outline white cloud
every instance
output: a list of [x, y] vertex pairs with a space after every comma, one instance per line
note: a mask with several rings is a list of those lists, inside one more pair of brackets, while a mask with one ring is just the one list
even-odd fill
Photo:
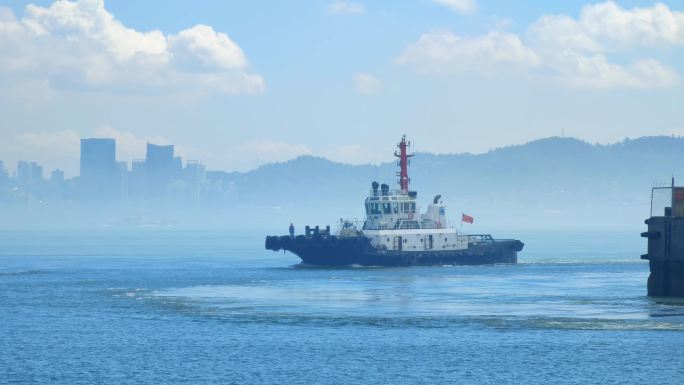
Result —
[[0, 74], [47, 79], [53, 88], [119, 89], [136, 89], [141, 86], [153, 89], [167, 90], [231, 93], [260, 92], [265, 88], [262, 76], [249, 73], [248, 62], [241, 48], [224, 33], [216, 32], [211, 26], [197, 25], [173, 35], [167, 35], [157, 30], [142, 32], [125, 26], [105, 9], [103, 0], [82, 0], [74, 2], [59, 0], [48, 7], [28, 5], [21, 20], [6, 8], [0, 9]]
[[360, 3], [349, 2], [341, 1], [336, 1], [328, 5], [328, 12], [332, 14], [364, 14], [366, 10], [364, 4]]
[[649, 45], [662, 43], [684, 45], [684, 13], [670, 10], [665, 4], [657, 3], [648, 8], [636, 7], [630, 10], [623, 9], [613, 2], [608, 2], [587, 6], [583, 10], [579, 22], [588, 34], [608, 43], [615, 43], [622, 46]]
[[638, 60], [631, 63], [627, 66], [623, 66], [609, 63], [605, 57], [600, 54], [589, 56], [565, 53], [565, 59], [556, 66], [558, 73], [557, 79], [569, 86], [577, 88], [630, 88], [643, 89], [668, 87], [679, 82], [679, 75], [672, 69], [664, 66], [656, 60]]
[[44, 175], [49, 175], [50, 171], [56, 168], [62, 169], [69, 176], [74, 176], [78, 174], [78, 164], [80, 144], [80, 135], [72, 130], [54, 131], [26, 132], [15, 136], [5, 135], [0, 142], [0, 153], [5, 163], [5, 167], [11, 173], [15, 171], [17, 162], [22, 160], [35, 161], [44, 166]]
[[382, 86], [382, 82], [377, 78], [372, 75], [365, 73], [359, 73], [354, 75], [354, 83], [356, 91], [361, 94], [372, 94], [377, 92], [381, 90]]
[[372, 162], [377, 160], [377, 154], [359, 144], [347, 144], [349, 145], [344, 145], [330, 149], [324, 150], [321, 155], [332, 161], [356, 165], [373, 163]]
[[529, 29], [528, 34], [533, 44], [540, 47], [547, 47], [553, 50], [561, 50], [565, 49], [574, 50], [578, 49], [583, 51], [596, 52], [603, 51], [604, 47], [592, 37], [582, 31], [580, 26], [576, 20], [564, 15], [546, 15], [537, 20]]
[[69, 158], [79, 154], [80, 150], [80, 141], [81, 137], [75, 132], [71, 130], [63, 130], [65, 131], [49, 132], [45, 131], [32, 133], [25, 133], [18, 136], [15, 140], [14, 146], [28, 151], [20, 151], [26, 154], [47, 155], [59, 158]]
[[449, 32], [437, 32], [423, 34], [417, 42], [407, 47], [398, 59], [398, 63], [412, 66], [425, 73], [437, 73], [444, 74], [467, 71], [490, 73], [502, 69], [535, 67], [539, 64], [539, 59], [534, 51], [524, 45], [519, 37], [511, 33], [492, 31], [486, 35], [475, 37], [462, 37]]
[[[664, 4], [659, 3], [647, 8], [624, 9], [610, 1], [584, 7], [579, 18], [575, 19], [565, 15], [544, 15], [529, 27], [525, 40], [514, 34], [494, 30], [479, 37], [462, 37], [449, 32], [435, 32], [423, 34], [416, 43], [409, 45], [398, 58], [398, 63], [413, 67], [420, 73], [446, 74], [468, 72], [477, 72], [489, 75], [509, 72], [515, 70], [539, 77], [549, 77], [566, 86], [578, 88], [654, 88], [671, 87], [679, 84], [680, 77], [675, 70], [655, 59], [635, 57], [640, 53], [638, 47], [684, 45], [684, 13], [672, 11]], [[612, 63], [608, 55], [618, 51], [627, 56], [627, 64]]]
[[[546, 67], [559, 82], [572, 87], [583, 88], [635, 88], [639, 89], [671, 87], [679, 83], [680, 78], [675, 70], [655, 59], [643, 59], [635, 57], [639, 48], [652, 46], [684, 45], [684, 13], [672, 11], [664, 4], [659, 3], [647, 8], [636, 7], [631, 9], [623, 9], [612, 1], [585, 6], [578, 19], [563, 15], [549, 15], [543, 16], [529, 27], [528, 34], [530, 43], [543, 59]], [[627, 64], [611, 63], [607, 55], [620, 51], [630, 57]]]
[[640, 46], [663, 45], [684, 45], [684, 13], [670, 10], [666, 5], [659, 2], [648, 8], [636, 7], [628, 10], [621, 7], [612, 1], [586, 6], [582, 9], [579, 19], [575, 19], [565, 15], [544, 15], [530, 27], [529, 33], [533, 41], [538, 45], [543, 45], [553, 49], [564, 49], [594, 52], [625, 50]]
[[227, 70], [243, 68], [247, 66], [247, 59], [239, 46], [235, 43], [225, 34], [214, 31], [212, 27], [204, 25], [197, 25], [193, 27], [182, 31], [177, 35], [169, 37], [169, 44], [174, 60], [178, 62], [179, 67], [192, 70], [211, 69]]
[[476, 0], [433, 0], [434, 3], [445, 6], [453, 11], [464, 14], [469, 14], [475, 12], [477, 8]]

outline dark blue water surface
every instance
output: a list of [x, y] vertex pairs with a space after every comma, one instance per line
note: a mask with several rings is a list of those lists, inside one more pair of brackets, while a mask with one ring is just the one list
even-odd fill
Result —
[[520, 234], [527, 246], [516, 266], [314, 269], [290, 267], [299, 261], [291, 255], [264, 251], [262, 234], [173, 229], [101, 230], [84, 232], [0, 232], [0, 383], [99, 384], [305, 384], [580, 383], [684, 384], [684, 303], [652, 300], [644, 295], [649, 266], [638, 258], [645, 246], [638, 234], [575, 234], [553, 233]]

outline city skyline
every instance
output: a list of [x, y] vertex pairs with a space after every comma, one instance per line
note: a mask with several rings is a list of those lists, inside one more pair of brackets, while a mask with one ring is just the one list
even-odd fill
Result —
[[119, 141], [117, 158], [129, 161], [144, 156], [145, 143], [183, 143], [175, 151], [186, 159], [200, 159], [212, 169], [245, 171], [272, 161], [281, 161], [307, 154], [351, 164], [381, 163], [386, 141], [406, 132], [419, 150], [436, 153], [475, 153], [563, 133], [594, 143], [613, 143], [628, 137], [681, 134], [684, 127], [680, 106], [684, 93], [680, 75], [684, 72], [684, 4], [680, 1], [531, 1], [523, 8], [502, 0], [380, 2], [316, 1], [286, 4], [201, 2], [189, 10], [180, 2], [29, 1], [9, 0], [0, 9], [0, 111], [2, 115], [0, 155], [8, 165], [28, 158], [63, 169], [68, 176], [75, 174], [74, 154], [81, 137], [113, 137]]
[[174, 145], [160, 145], [148, 143], [145, 159], [135, 159], [130, 163], [116, 159], [116, 138], [81, 138], [80, 149], [79, 174], [72, 178], [65, 178], [64, 172], [58, 168], [51, 171], [47, 178], [42, 165], [34, 161], [18, 161], [14, 172], [10, 173], [4, 167], [4, 162], [0, 159], [0, 200], [2, 204], [32, 207], [31, 201], [55, 203], [60, 202], [108, 204], [140, 203], [147, 204], [177, 202], [199, 202], [200, 198], [206, 191], [206, 167], [198, 160], [183, 160], [174, 154]]
[[[141, 156], [130, 159], [120, 159], [115, 155], [106, 160], [97, 157], [102, 155], [102, 153], [93, 152], [93, 154], [86, 154], [84, 160], [84, 143], [111, 142], [112, 146], [111, 150], [115, 153], [117, 140], [113, 138], [98, 137], [92, 138], [80, 138], [80, 144], [81, 150], [75, 154], [80, 156], [75, 157], [76, 161], [75, 167], [77, 171], [73, 174], [68, 176], [68, 178], [81, 178], [85, 166], [87, 175], [89, 164], [91, 167], [93, 162], [103, 164], [110, 163], [112, 167], [125, 165], [125, 171], [134, 171], [135, 166], [149, 160], [147, 152]], [[25, 159], [17, 160], [13, 169], [6, 160], [0, 158], [0, 172], [5, 172], [8, 177], [17, 178], [21, 169], [27, 170], [32, 167], [37, 169], [40, 176], [45, 179], [45, 170], [51, 173], [57, 170], [62, 179], [66, 176], [63, 169], [49, 164], [38, 162], [30, 154]], [[176, 145], [158, 144], [146, 142], [147, 150], [161, 148], [171, 149], [171, 154]], [[197, 163], [202, 164], [201, 160], [189, 159], [183, 163]], [[182, 165], [182, 157], [178, 156], [174, 156], [174, 161]], [[94, 154], [95, 158], [88, 158]]]

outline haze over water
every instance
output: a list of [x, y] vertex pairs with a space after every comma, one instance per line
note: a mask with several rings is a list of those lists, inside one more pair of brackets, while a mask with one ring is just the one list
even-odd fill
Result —
[[82, 232], [60, 231], [0, 232], [0, 347], [0, 383], [236, 383], [296, 384], [459, 383], [615, 383], [682, 384], [684, 371], [679, 359], [684, 351], [684, 303], [646, 298], [647, 263], [638, 259], [646, 244], [636, 234], [543, 232], [515, 234], [527, 244], [518, 265], [447, 267], [315, 269], [294, 267], [299, 261], [293, 255], [264, 251], [261, 232], [207, 231], [180, 229], [106, 229]]
[[[392, 384], [684, 384], [684, 300], [647, 298], [648, 263], [640, 258], [646, 251], [644, 218], [679, 212], [677, 190], [648, 190], [653, 186], [676, 186], [684, 179], [684, 0], [511, 1], [507, 0], [120, 1], [106, 0], [0, 0], [0, 385], [11, 384]], [[364, 230], [397, 226], [396, 247], [408, 261], [420, 249], [421, 259], [471, 257], [450, 247], [460, 241], [426, 229], [451, 227], [526, 243], [516, 265], [385, 268], [374, 267], [304, 268], [293, 254], [265, 250], [265, 235], [286, 235], [291, 222], [301, 235], [307, 226], [336, 227], [366, 214], [380, 217], [381, 227], [369, 222]], [[391, 205], [363, 204], [373, 184], [398, 184], [403, 196]], [[666, 269], [672, 267], [676, 243], [663, 236]], [[353, 248], [361, 242], [328, 238], [324, 244]], [[480, 246], [474, 252], [514, 247], [517, 243]], [[419, 228], [431, 233], [408, 240], [403, 232]], [[668, 231], [649, 231], [652, 252], [659, 234], [670, 235]], [[306, 252], [317, 249], [322, 239], [312, 238]], [[269, 238], [275, 249], [291, 240]], [[662, 286], [664, 290], [676, 280], [663, 275]]]

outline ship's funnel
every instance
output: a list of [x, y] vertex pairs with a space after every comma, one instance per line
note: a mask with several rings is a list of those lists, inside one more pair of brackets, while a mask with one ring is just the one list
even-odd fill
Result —
[[383, 196], [389, 195], [389, 185], [383, 183], [380, 187]]
[[373, 196], [378, 196], [378, 190], [379, 186], [378, 182], [374, 181], [372, 183], [372, 192]]

